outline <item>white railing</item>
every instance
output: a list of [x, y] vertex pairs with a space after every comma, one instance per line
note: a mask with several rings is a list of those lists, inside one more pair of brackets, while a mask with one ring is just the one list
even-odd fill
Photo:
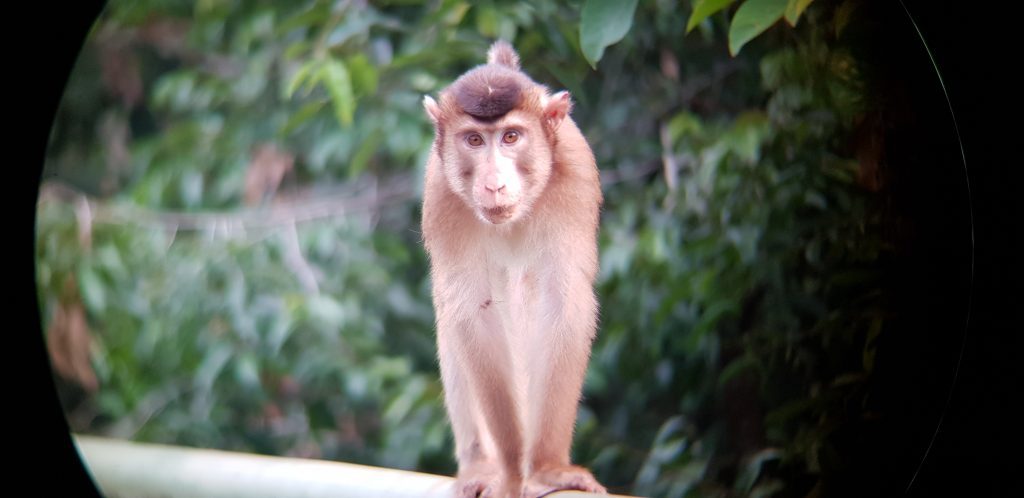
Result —
[[[275, 457], [224, 451], [140, 443], [99, 437], [76, 435], [74, 439], [86, 468], [103, 495], [111, 498], [134, 497], [177, 497], [200, 498], [204, 497], [289, 498], [295, 497], [378, 498], [449, 498], [453, 496], [453, 478], [422, 473], [311, 459]], [[548, 496], [552, 498], [590, 497], [598, 495], [573, 491], [562, 491]]]

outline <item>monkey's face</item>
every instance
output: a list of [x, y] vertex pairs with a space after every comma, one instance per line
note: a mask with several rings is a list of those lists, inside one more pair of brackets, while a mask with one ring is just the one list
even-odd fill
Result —
[[551, 172], [551, 151], [542, 127], [536, 118], [525, 113], [513, 111], [496, 120], [484, 121], [468, 116], [459, 120], [448, 135], [445, 146], [445, 172], [450, 186], [461, 197], [483, 222], [496, 225], [512, 223], [526, 215], [546, 184]]

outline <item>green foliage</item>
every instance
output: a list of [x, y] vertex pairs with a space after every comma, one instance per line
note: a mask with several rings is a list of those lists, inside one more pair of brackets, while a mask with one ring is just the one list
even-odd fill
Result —
[[686, 31], [688, 33], [701, 22], [711, 15], [731, 5], [736, 0], [695, 0], [693, 3], [693, 10], [687, 23]]
[[597, 63], [601, 58], [607, 46], [611, 45], [621, 40], [629, 31], [637, 4], [637, 0], [618, 1], [614, 0], [586, 0], [582, 8], [580, 26], [580, 44], [584, 55], [592, 68], [596, 68]]
[[792, 26], [796, 26], [800, 17], [807, 8], [814, 0], [788, 0], [787, 6], [785, 12], [785, 17], [788, 23]]
[[786, 13], [789, 0], [747, 0], [738, 9], [730, 24], [729, 37], [729, 43], [730, 53], [735, 55], [746, 43], [766, 30]]
[[[433, 134], [420, 102], [481, 60], [494, 37], [513, 41], [529, 74], [549, 87], [572, 92], [575, 119], [594, 148], [605, 184], [601, 231], [601, 325], [584, 389], [573, 455], [614, 491], [649, 496], [802, 496], [834, 466], [831, 438], [845, 426], [872, 415], [862, 409], [885, 316], [874, 264], [889, 250], [879, 235], [880, 215], [872, 193], [859, 185], [860, 167], [849, 139], [865, 108], [859, 66], [835, 32], [855, 20], [849, 8], [797, 0], [774, 2], [468, 2], [445, 0], [434, 2], [113, 2], [102, 16], [75, 69], [52, 136], [38, 221], [37, 252], [40, 309], [51, 338], [91, 337], [92, 347], [76, 350], [95, 373], [99, 388], [92, 392], [72, 371], [57, 371], [72, 430], [148, 441], [333, 459], [445, 473], [455, 470], [435, 359], [429, 276], [418, 233], [418, 187]], [[88, 320], [86, 331], [57, 320], [78, 304]], [[91, 204], [52, 186], [57, 181], [90, 195]], [[785, 16], [787, 37], [762, 33]], [[751, 424], [755, 435], [740, 437], [738, 428]]]

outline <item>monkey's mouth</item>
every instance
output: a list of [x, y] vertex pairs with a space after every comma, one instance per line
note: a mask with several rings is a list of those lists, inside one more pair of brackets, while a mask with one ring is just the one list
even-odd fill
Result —
[[488, 221], [494, 224], [500, 224], [510, 220], [513, 216], [515, 212], [515, 205], [510, 205], [508, 206], [490, 208], [483, 208], [482, 211], [483, 217]]

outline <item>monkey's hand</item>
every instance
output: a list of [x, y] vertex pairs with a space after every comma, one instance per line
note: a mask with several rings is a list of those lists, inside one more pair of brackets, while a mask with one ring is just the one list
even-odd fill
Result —
[[521, 498], [540, 498], [556, 491], [567, 490], [576, 490], [593, 493], [606, 494], [606, 489], [601, 485], [597, 481], [589, 471], [579, 466], [567, 465], [561, 466], [548, 467], [534, 472], [527, 481]]

